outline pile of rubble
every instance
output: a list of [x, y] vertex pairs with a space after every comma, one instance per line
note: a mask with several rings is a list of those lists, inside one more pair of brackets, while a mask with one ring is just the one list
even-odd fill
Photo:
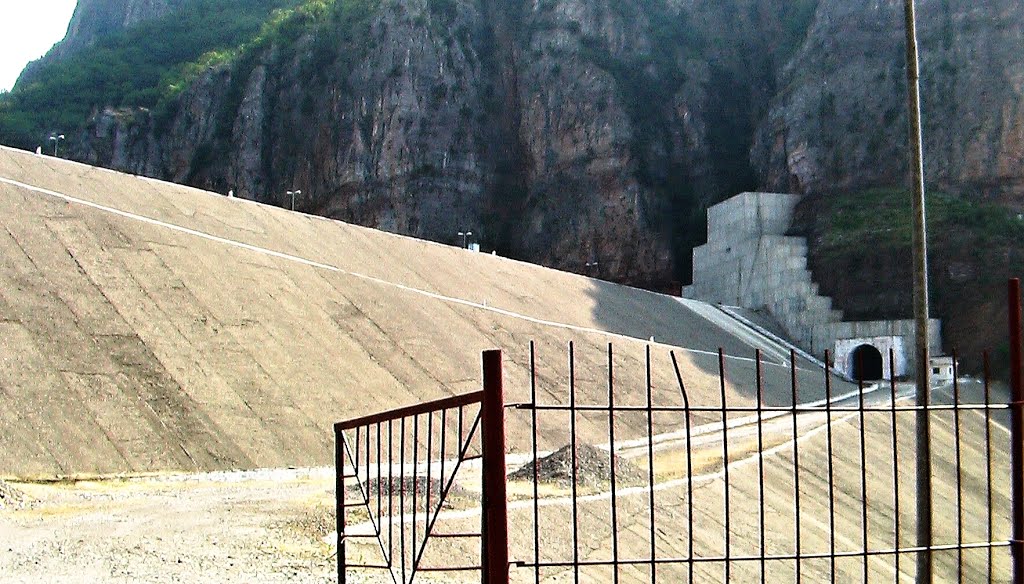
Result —
[[[613, 465], [617, 485], [623, 486], [641, 483], [647, 480], [646, 472], [631, 462], [619, 456], [613, 456], [607, 451], [588, 444], [577, 444], [575, 456], [576, 467], [575, 478], [577, 485], [592, 487], [604, 486], [610, 483]], [[552, 483], [561, 486], [571, 486], [573, 479], [573, 459], [572, 446], [568, 445], [536, 461], [529, 463], [509, 474], [509, 479], [516, 481], [532, 481], [535, 474], [539, 483]]]

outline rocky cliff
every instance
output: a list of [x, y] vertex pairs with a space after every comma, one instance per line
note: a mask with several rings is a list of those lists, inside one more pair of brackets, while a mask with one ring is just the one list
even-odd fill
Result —
[[[775, 104], [758, 130], [752, 158], [761, 182], [768, 189], [801, 192], [850, 192], [868, 187], [906, 185], [907, 108], [904, 58], [903, 2], [896, 0], [829, 0], [821, 3], [802, 47], [787, 65]], [[1016, 0], [993, 0], [981, 3], [964, 0], [918, 0], [927, 181], [932, 189], [1002, 200], [1020, 209], [1024, 204], [1024, 60], [1020, 51], [1024, 37], [1024, 4]]]
[[123, 31], [145, 21], [158, 18], [169, 14], [185, 5], [188, 0], [79, 0], [74, 11], [65, 39], [55, 47], [54, 57], [65, 57], [93, 44], [97, 40]]
[[79, 0], [71, 18], [65, 38], [54, 46], [44, 57], [29, 64], [20, 77], [21, 83], [31, 83], [36, 74], [45, 70], [48, 64], [65, 59], [93, 45], [98, 41], [124, 32], [142, 23], [168, 15], [180, 9], [187, 4], [190, 0]]
[[757, 183], [747, 157], [755, 126], [767, 110], [780, 71], [814, 8], [814, 2], [763, 1], [696, 2], [680, 7], [663, 0], [527, 1], [383, 0], [376, 2], [335, 2], [330, 10], [314, 17], [292, 42], [269, 44], [200, 74], [164, 116], [108, 107], [95, 117], [77, 144], [76, 156], [88, 161], [285, 205], [286, 190], [302, 189], [298, 209], [435, 240], [455, 241], [458, 231], [474, 230], [484, 244], [504, 254], [639, 285], [661, 287], [689, 276], [689, 249], [703, 238], [703, 207], [733, 191], [751, 188]]
[[[258, 36], [221, 57], [202, 60], [154, 109], [93, 103], [93, 115], [73, 142], [75, 158], [287, 206], [286, 191], [301, 189], [297, 209], [453, 244], [459, 231], [472, 230], [487, 249], [556, 267], [656, 289], [689, 278], [690, 249], [703, 241], [704, 207], [743, 190], [759, 189], [850, 196], [869, 186], [899, 186], [904, 180], [905, 119], [901, 1], [886, 0], [297, 0], [271, 18]], [[919, 0], [925, 79], [929, 181], [951, 193], [991, 197], [1013, 206], [1021, 203], [1022, 86], [1021, 31], [1024, 10], [1016, 0], [996, 0], [979, 5], [959, 0]], [[80, 46], [101, 30], [176, 10], [173, 1], [97, 3], [82, 1], [66, 46]]]

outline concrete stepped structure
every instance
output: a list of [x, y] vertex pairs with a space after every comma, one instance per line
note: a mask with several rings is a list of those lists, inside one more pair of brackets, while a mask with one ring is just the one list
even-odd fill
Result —
[[[826, 350], [833, 352], [836, 369], [855, 377], [858, 356], [862, 351], [869, 360], [881, 356], [887, 356], [890, 348], [895, 352], [895, 370], [891, 372], [887, 358], [881, 358], [881, 376], [887, 378], [909, 374], [913, 368], [914, 324], [912, 320], [845, 322], [841, 311], [834, 308], [831, 298], [821, 295], [807, 264], [807, 243], [804, 238], [787, 235], [799, 196], [773, 193], [743, 193], [708, 209], [708, 243], [693, 251], [693, 284], [683, 289], [684, 297], [722, 305], [767, 310], [782, 326], [795, 343], [815, 356], [823, 356]], [[941, 350], [940, 322], [933, 319], [931, 330], [931, 347], [936, 352]]]
[[[717, 347], [728, 354], [728, 399], [734, 404], [752, 404], [753, 353], [761, 344], [756, 335], [734, 336], [671, 298], [501, 258], [402, 237], [179, 186], [0, 147], [0, 397], [0, 477], [43, 477], [183, 470], [215, 470], [328, 465], [332, 462], [334, 421], [479, 389], [480, 351], [496, 347], [505, 350], [509, 401], [528, 400], [529, 342], [536, 341], [542, 396], [548, 387], [565, 396], [567, 342], [575, 341], [580, 403], [607, 403], [606, 379], [602, 375], [608, 344], [613, 342], [622, 403], [644, 399], [644, 350], [653, 345], [655, 398], [673, 404], [680, 398], [668, 351], [678, 352], [691, 401], [717, 405], [719, 398]], [[789, 399], [788, 365], [777, 359], [766, 365], [768, 401], [782, 405]], [[821, 372], [813, 363], [799, 362], [808, 401], [821, 398]], [[557, 448], [569, 442], [563, 426], [551, 426], [541, 435], [542, 447]], [[606, 425], [581, 421], [582, 438], [604, 441]], [[621, 436], [643, 435], [647, 425], [623, 423]], [[529, 444], [512, 423], [511, 448]], [[657, 430], [676, 430], [676, 420], [658, 420]]]

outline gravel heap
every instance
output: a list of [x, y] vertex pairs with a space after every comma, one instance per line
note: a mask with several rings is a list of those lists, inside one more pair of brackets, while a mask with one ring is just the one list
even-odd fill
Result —
[[[540, 483], [553, 483], [562, 486], [572, 486], [572, 449], [570, 444], [553, 453], [534, 462], [529, 463], [509, 474], [508, 479], [532, 481], [536, 467], [537, 476]], [[577, 444], [576, 449], [576, 479], [578, 485], [591, 486], [603, 486], [611, 481], [611, 457], [607, 451], [585, 444]], [[646, 472], [622, 457], [614, 456], [616, 482], [617, 486], [622, 486], [646, 482]]]
[[[404, 496], [411, 499], [414, 489], [418, 497], [424, 497], [429, 488], [432, 499], [436, 499], [444, 487], [441, 481], [432, 477], [428, 483], [426, 476], [409, 476], [403, 477], [395, 476], [390, 478], [372, 479], [362, 487], [367, 490], [371, 497], [376, 498], [379, 491], [381, 498], [387, 498], [389, 494], [397, 499], [404, 491]], [[346, 491], [352, 496], [358, 496], [360, 492], [359, 486], [350, 481], [346, 486]], [[465, 492], [455, 483], [450, 491], [449, 496], [459, 496]]]
[[5, 508], [20, 507], [25, 501], [24, 495], [19, 491], [15, 489], [5, 482], [0, 479], [0, 510]]

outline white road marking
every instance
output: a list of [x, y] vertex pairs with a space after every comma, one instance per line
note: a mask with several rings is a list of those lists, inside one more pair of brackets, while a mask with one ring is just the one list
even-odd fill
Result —
[[[648, 339], [621, 334], [588, 327], [538, 318], [485, 304], [440, 294], [340, 268], [336, 266], [214, 235], [201, 231], [114, 208], [59, 192], [24, 183], [5, 177], [0, 177], [1, 183], [59, 199], [136, 221], [168, 229], [206, 240], [335, 273], [356, 278], [447, 303], [471, 308], [539, 325], [581, 333], [596, 334], [619, 340], [640, 341], [658, 347], [681, 350], [694, 354], [709, 356], [718, 356], [716, 352], [659, 343], [649, 343]], [[750, 358], [726, 355], [726, 359], [745, 362], [755, 362]], [[789, 368], [788, 366], [768, 362], [764, 365]]]

